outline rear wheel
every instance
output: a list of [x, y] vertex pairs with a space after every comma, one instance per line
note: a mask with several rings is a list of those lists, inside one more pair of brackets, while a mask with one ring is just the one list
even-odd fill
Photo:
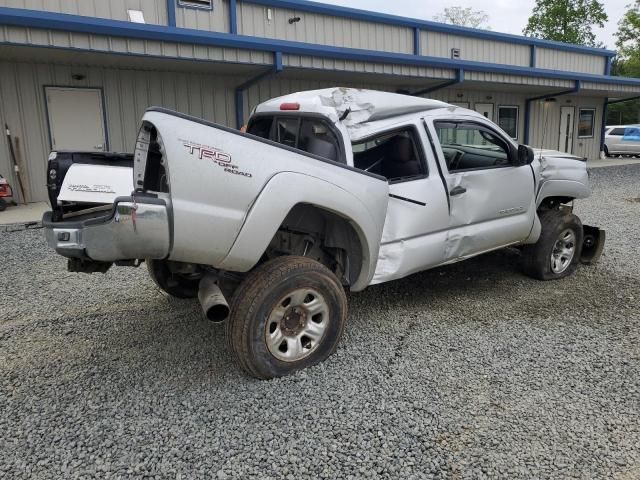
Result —
[[2, 198], [0, 198], [0, 212], [6, 210], [8, 205], [6, 201]]
[[178, 298], [197, 298], [200, 279], [200, 276], [194, 275], [187, 275], [174, 272], [171, 270], [169, 262], [165, 260], [155, 260], [147, 259], [146, 262], [148, 271], [151, 278], [159, 288], [169, 295]]
[[283, 376], [321, 362], [334, 352], [341, 336], [347, 313], [347, 302], [344, 290], [333, 273], [320, 263], [304, 257], [284, 256], [267, 262], [248, 274], [235, 293], [227, 326], [227, 337], [230, 348], [242, 368], [252, 376], [263, 379]]
[[583, 229], [580, 219], [574, 214], [561, 210], [550, 210], [540, 213], [540, 219], [542, 226], [541, 235], [537, 243], [532, 245], [526, 245], [523, 250], [523, 270], [527, 275], [540, 280], [553, 280], [563, 278], [574, 273], [579, 263], [583, 244]]

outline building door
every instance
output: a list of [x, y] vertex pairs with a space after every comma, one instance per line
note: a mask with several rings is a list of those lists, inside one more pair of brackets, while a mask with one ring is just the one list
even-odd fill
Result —
[[561, 109], [561, 116], [559, 138], [559, 151], [567, 153], [572, 153], [573, 147], [574, 123], [575, 107], [562, 106]]
[[476, 103], [475, 106], [475, 110], [486, 118], [492, 121], [493, 121], [494, 113], [494, 105], [490, 103]]
[[102, 93], [101, 89], [81, 88], [45, 87], [50, 135], [51, 149], [56, 150], [102, 151], [107, 150]]

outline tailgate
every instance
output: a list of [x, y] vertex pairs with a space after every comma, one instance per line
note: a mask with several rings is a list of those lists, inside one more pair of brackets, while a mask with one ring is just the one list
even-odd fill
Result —
[[116, 198], [130, 195], [133, 190], [133, 154], [102, 152], [52, 152], [49, 158], [47, 174], [47, 185], [49, 198], [53, 212], [53, 220], [56, 221], [86, 213], [90, 211], [103, 210], [110, 208]]

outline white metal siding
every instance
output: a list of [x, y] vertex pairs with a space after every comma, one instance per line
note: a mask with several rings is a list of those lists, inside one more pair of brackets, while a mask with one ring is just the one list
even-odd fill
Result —
[[556, 50], [545, 48], [537, 48], [537, 68], [584, 73], [602, 75], [604, 74], [607, 59], [603, 56]]
[[[413, 53], [413, 30], [405, 27], [382, 24], [292, 10], [271, 8], [272, 14], [272, 21], [267, 20], [267, 7], [240, 2], [238, 2], [238, 15], [239, 33], [246, 35], [295, 41], [326, 45], [401, 53]], [[300, 17], [300, 22], [290, 24], [289, 19]]]
[[288, 67], [328, 70], [333, 70], [344, 72], [370, 73], [431, 78], [438, 79], [451, 79], [455, 77], [455, 73], [451, 70], [446, 70], [427, 67], [419, 67], [406, 65], [390, 64], [343, 60], [305, 56], [287, 54], [283, 56], [284, 65]]
[[273, 64], [273, 54], [269, 52], [259, 52], [229, 48], [223, 48], [150, 40], [129, 39], [99, 35], [85, 34], [7, 26], [0, 26], [0, 43], [37, 46], [78, 49], [107, 53], [146, 55], [162, 57], [178, 58], [188, 60], [199, 60], [222, 61], [240, 63]]
[[466, 60], [528, 67], [530, 63], [530, 48], [529, 46], [491, 40], [486, 40], [436, 32], [421, 31], [421, 55], [450, 58], [452, 48], [459, 48], [461, 52], [461, 59]]
[[[530, 145], [536, 148], [545, 148], [558, 150], [559, 146], [560, 112], [560, 107], [567, 106], [575, 106], [574, 125], [573, 154], [592, 159], [599, 159], [603, 103], [603, 99], [573, 96], [558, 97], [558, 102], [548, 102], [540, 101], [532, 103], [531, 130], [531, 136]], [[594, 137], [586, 139], [579, 139], [577, 122], [580, 108], [592, 108], [596, 110], [595, 120]]]
[[209, 10], [205, 9], [187, 7], [176, 5], [176, 23], [178, 27], [210, 31], [223, 32], [229, 32], [229, 4], [227, 0], [212, 0], [213, 9]]
[[161, 0], [1, 0], [0, 5], [15, 8], [21, 8], [102, 18], [128, 21], [127, 9], [139, 10], [143, 12], [146, 23], [166, 25], [167, 21], [166, 0]]
[[[28, 178], [28, 187], [34, 201], [46, 201], [45, 178], [45, 167], [50, 148], [44, 94], [44, 85], [83, 87], [98, 87], [104, 90], [107, 129], [110, 150], [129, 152], [133, 150], [140, 120], [145, 109], [151, 106], [163, 106], [231, 126], [235, 124], [234, 87], [243, 80], [237, 78], [204, 74], [128, 70], [94, 67], [84, 67], [80, 69], [86, 77], [83, 81], [73, 81], [71, 75], [78, 72], [79, 68], [58, 65], [0, 62], [0, 115], [8, 124], [14, 135], [19, 139], [22, 158], [27, 160], [25, 173]], [[0, 155], [0, 173], [8, 177], [12, 170], [7, 155]], [[0, 151], [7, 152], [7, 147], [4, 135], [0, 139]]]
[[511, 75], [507, 75], [495, 73], [479, 72], [471, 72], [465, 71], [465, 81], [487, 82], [494, 83], [512, 84], [561, 88], [569, 89], [575, 87], [575, 82], [571, 80], [563, 80], [538, 77]]

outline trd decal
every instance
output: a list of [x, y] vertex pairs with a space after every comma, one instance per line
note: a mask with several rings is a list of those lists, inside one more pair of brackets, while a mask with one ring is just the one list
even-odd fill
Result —
[[240, 171], [238, 166], [232, 164], [232, 157], [228, 154], [209, 146], [195, 143], [187, 140], [179, 139], [183, 144], [189, 154], [201, 160], [209, 160], [213, 162], [213, 164], [223, 168], [225, 173], [251, 178], [253, 174]]
[[231, 156], [214, 148], [205, 145], [197, 144], [187, 141], [181, 140], [191, 155], [193, 155], [200, 159], [207, 159], [228, 164], [232, 162]]

